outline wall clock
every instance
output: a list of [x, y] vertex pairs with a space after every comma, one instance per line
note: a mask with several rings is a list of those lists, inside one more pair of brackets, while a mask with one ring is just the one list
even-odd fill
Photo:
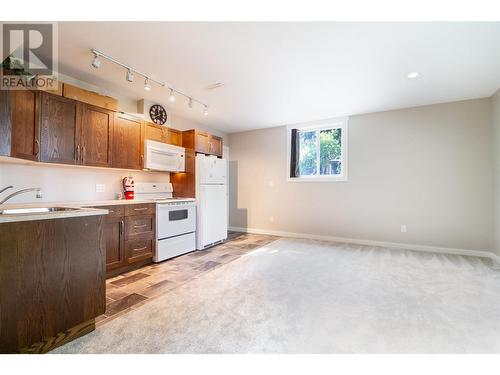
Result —
[[166, 123], [167, 119], [167, 113], [165, 109], [160, 105], [156, 104], [151, 106], [150, 111], [150, 117], [154, 124], [163, 125]]

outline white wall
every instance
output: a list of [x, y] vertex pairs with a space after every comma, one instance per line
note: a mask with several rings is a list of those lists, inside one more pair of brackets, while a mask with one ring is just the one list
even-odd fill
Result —
[[[286, 181], [286, 128], [282, 127], [230, 134], [230, 226], [238, 227], [423, 245], [478, 250], [493, 250], [493, 211], [492, 204], [493, 188], [490, 99], [474, 100], [353, 116], [349, 120], [349, 180], [345, 182], [329, 182], [299, 183]], [[407, 224], [408, 233], [400, 233], [400, 224]]]
[[[4, 192], [1, 197], [6, 195], [15, 190], [31, 187], [41, 187], [43, 194], [43, 200], [35, 199], [35, 193], [29, 193], [18, 196], [9, 201], [9, 203], [23, 202], [57, 202], [103, 200], [115, 199], [118, 192], [122, 192], [121, 180], [125, 177], [130, 175], [134, 177], [137, 182], [169, 182], [169, 172], [156, 172], [75, 166], [55, 165], [51, 164], [27, 162], [16, 159], [1, 157], [0, 162], [0, 189], [5, 186], [14, 185], [14, 189]], [[105, 184], [105, 192], [96, 192], [95, 184]]]
[[493, 131], [494, 159], [493, 165], [494, 171], [494, 201], [495, 217], [494, 221], [495, 235], [495, 250], [500, 256], [500, 91], [499, 89], [492, 98], [492, 119]]

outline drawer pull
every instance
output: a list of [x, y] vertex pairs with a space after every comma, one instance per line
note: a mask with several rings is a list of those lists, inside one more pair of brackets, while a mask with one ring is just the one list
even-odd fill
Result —
[[147, 227], [147, 224], [143, 224], [145, 225], [134, 225], [134, 228], [142, 228]]
[[135, 211], [139, 211], [148, 210], [148, 208], [146, 207], [144, 208], [134, 208]]
[[146, 250], [149, 248], [146, 246], [145, 246], [138, 248], [134, 248], [133, 250], [134, 252], [139, 251]]

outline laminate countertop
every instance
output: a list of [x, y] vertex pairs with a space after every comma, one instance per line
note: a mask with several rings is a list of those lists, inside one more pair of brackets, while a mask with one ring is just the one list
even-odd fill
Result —
[[55, 219], [86, 216], [103, 215], [108, 215], [108, 210], [101, 208], [91, 208], [97, 206], [101, 207], [126, 204], [136, 204], [155, 203], [148, 200], [105, 200], [103, 201], [66, 202], [47, 202], [25, 203], [16, 203], [0, 205], [0, 211], [7, 210], [53, 207], [64, 208], [70, 208], [70, 210], [64, 210], [48, 212], [35, 212], [4, 214], [0, 214], [0, 223], [27, 221]]

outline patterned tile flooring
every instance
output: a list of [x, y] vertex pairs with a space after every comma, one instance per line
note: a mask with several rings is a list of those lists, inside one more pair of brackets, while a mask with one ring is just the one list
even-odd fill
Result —
[[206, 272], [209, 272], [215, 268], [232, 261], [255, 249], [270, 243], [279, 238], [274, 236], [250, 234], [235, 232], [229, 232], [227, 241], [208, 250], [192, 252], [160, 263], [149, 265], [107, 280], [106, 285], [106, 313], [95, 319], [98, 326], [106, 323], [117, 317], [127, 313], [187, 282]]

